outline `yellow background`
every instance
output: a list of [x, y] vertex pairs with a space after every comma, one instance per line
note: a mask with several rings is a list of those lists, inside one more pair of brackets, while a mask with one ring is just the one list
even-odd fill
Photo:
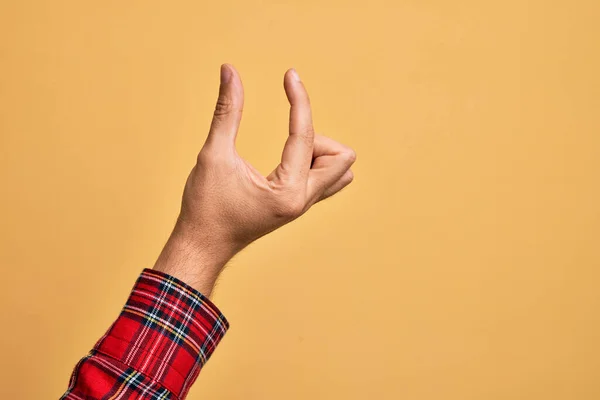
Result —
[[2, 306], [0, 397], [4, 399], [57, 399], [66, 387], [72, 369], [118, 314], [140, 269], [152, 266], [175, 220], [184, 181], [206, 136], [217, 93], [219, 64], [230, 61], [239, 69], [246, 87], [246, 109], [238, 141], [239, 152], [266, 174], [276, 165], [287, 131], [287, 106], [282, 86], [283, 72], [295, 66], [311, 92], [316, 130], [354, 147], [358, 154], [353, 185], [288, 226], [258, 242], [236, 257], [223, 275], [213, 299], [233, 325], [189, 395], [189, 399], [600, 399], [600, 4], [596, 1], [257, 1], [3, 1], [0, 7], [0, 142]]

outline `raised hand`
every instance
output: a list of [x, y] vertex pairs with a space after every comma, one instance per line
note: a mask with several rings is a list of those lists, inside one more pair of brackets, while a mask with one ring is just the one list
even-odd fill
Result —
[[208, 137], [186, 182], [180, 214], [176, 226], [155, 267], [187, 281], [205, 294], [209, 294], [217, 275], [230, 258], [253, 241], [302, 215], [314, 204], [338, 192], [352, 181], [353, 175], [350, 169], [356, 158], [354, 150], [329, 138], [314, 133], [309, 96], [296, 71], [292, 69], [287, 71], [284, 78], [284, 87], [290, 106], [289, 134], [283, 150], [280, 164], [266, 178], [236, 153], [235, 142], [242, 115], [244, 96], [242, 83], [238, 73], [230, 64], [221, 66], [221, 81], [218, 99]]

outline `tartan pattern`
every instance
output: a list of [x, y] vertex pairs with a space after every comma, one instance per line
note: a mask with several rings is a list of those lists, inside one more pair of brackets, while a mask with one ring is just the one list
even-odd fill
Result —
[[136, 282], [120, 315], [87, 356], [81, 359], [73, 371], [68, 390], [61, 398], [67, 400], [109, 399], [180, 400], [185, 398], [192, 384], [229, 327], [228, 321], [210, 300], [191, 287], [176, 278], [158, 271], [144, 269]]

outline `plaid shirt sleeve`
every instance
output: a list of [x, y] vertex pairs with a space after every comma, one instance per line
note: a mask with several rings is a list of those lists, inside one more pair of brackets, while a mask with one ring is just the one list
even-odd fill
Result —
[[136, 282], [120, 315], [87, 356], [80, 360], [73, 371], [68, 390], [61, 398], [70, 400], [95, 399], [150, 399], [155, 400], [184, 399], [200, 371], [229, 327], [227, 320], [210, 300], [183, 282], [169, 275], [150, 269], [144, 269]]

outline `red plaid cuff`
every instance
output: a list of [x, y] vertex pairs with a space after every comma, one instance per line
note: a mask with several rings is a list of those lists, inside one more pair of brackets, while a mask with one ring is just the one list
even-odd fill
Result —
[[[121, 398], [148, 398], [155, 399], [184, 398], [202, 368], [229, 327], [227, 320], [210, 300], [183, 282], [169, 275], [146, 268], [138, 279], [119, 317], [96, 345], [89, 356], [81, 361], [74, 374], [74, 379], [86, 369], [93, 369], [86, 376], [102, 376], [105, 388], [100, 390], [105, 395], [109, 393], [127, 394]], [[72, 381], [72, 394], [76, 393], [78, 384]], [[98, 389], [98, 379], [94, 387]]]

